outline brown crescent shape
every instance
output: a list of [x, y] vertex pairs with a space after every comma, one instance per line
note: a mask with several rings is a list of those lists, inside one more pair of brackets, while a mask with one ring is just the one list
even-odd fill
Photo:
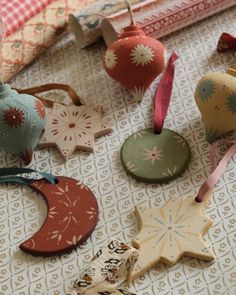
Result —
[[48, 209], [47, 216], [43, 225], [32, 237], [24, 242], [19, 246], [22, 251], [38, 256], [50, 256], [67, 252], [84, 242], [91, 234], [95, 228], [98, 221], [98, 205], [95, 197], [91, 191], [83, 184], [75, 179], [57, 176], [58, 183], [56, 185], [48, 183], [45, 179], [37, 180], [30, 184], [30, 187], [42, 194], [46, 201]]

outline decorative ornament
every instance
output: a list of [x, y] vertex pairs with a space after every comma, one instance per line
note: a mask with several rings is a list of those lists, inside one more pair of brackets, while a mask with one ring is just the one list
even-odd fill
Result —
[[43, 104], [36, 98], [27, 94], [19, 94], [7, 84], [0, 84], [0, 147], [11, 153], [18, 155], [24, 160], [26, 164], [30, 163], [32, 159], [33, 151], [37, 144], [43, 131], [45, 124], [45, 110]]
[[64, 158], [67, 159], [73, 154], [76, 149], [91, 151], [93, 151], [94, 137], [101, 136], [110, 133], [112, 129], [101, 122], [102, 112], [103, 114], [102, 107], [98, 106], [93, 107], [84, 105], [78, 106], [70, 105], [66, 106], [58, 103], [54, 103], [53, 110], [48, 116], [45, 128], [45, 131], [39, 144], [39, 148], [40, 147], [56, 146]]
[[[92, 192], [83, 184], [79, 181], [68, 177], [63, 177], [59, 176], [55, 177], [49, 174], [38, 172], [32, 169], [14, 168], [7, 168], [3, 169], [0, 169], [0, 183], [16, 183], [25, 184], [34, 190], [42, 194], [46, 201], [48, 209], [47, 216], [41, 228], [31, 238], [20, 244], [20, 249], [27, 253], [38, 256], [50, 256], [58, 254], [65, 253], [83, 243], [91, 234], [94, 230], [98, 221], [98, 207], [96, 199]], [[33, 173], [31, 172], [36, 172], [43, 176], [43, 179], [36, 180], [12, 175]]]
[[224, 32], [220, 37], [217, 47], [217, 51], [223, 53], [230, 51], [232, 51], [236, 50], [236, 37], [233, 36], [229, 34]]
[[90, 106], [82, 105], [80, 97], [77, 94], [70, 86], [62, 84], [48, 84], [37, 87], [20, 90], [23, 93], [28, 93], [33, 94], [54, 89], [58, 89], [66, 91], [70, 97], [73, 103], [69, 105], [65, 105], [60, 103], [55, 103], [42, 98], [40, 98], [46, 106], [52, 107], [52, 110], [47, 117], [47, 119], [44, 133], [39, 143], [39, 147], [45, 147], [56, 146], [66, 161], [75, 151], [77, 149], [89, 151], [93, 151], [94, 137], [98, 137], [109, 133], [113, 130], [102, 122], [102, 115], [103, 111], [101, 106]]
[[127, 244], [114, 239], [110, 241], [97, 252], [90, 263], [82, 272], [79, 279], [75, 281], [73, 289], [71, 289], [68, 295], [107, 295], [111, 294], [116, 295], [136, 295], [124, 290], [119, 286], [126, 281], [128, 275], [132, 269], [138, 257], [138, 250]]
[[214, 73], [209, 73], [203, 77], [199, 82], [196, 88], [195, 95], [195, 99], [202, 116], [203, 121], [205, 125], [206, 138], [210, 143], [214, 141], [222, 135], [228, 132], [236, 129], [236, 66], [234, 66], [225, 73], [216, 72]]
[[164, 120], [168, 109], [172, 88], [174, 73], [174, 62], [178, 57], [174, 52], [169, 61], [168, 67], [164, 73], [156, 94], [155, 100], [154, 123], [154, 128], [143, 129], [130, 136], [124, 143], [121, 150], [121, 161], [124, 168], [127, 173], [138, 180], [150, 183], [158, 183], [167, 182], [177, 177], [184, 172], [188, 165], [190, 160], [190, 150], [188, 145], [184, 138], [177, 133], [173, 131], [163, 128]]
[[104, 57], [104, 66], [106, 71], [110, 77], [119, 82], [128, 89], [135, 99], [140, 100], [142, 99], [146, 90], [158, 75], [164, 70], [165, 64], [165, 49], [162, 43], [154, 38], [148, 37], [145, 35], [144, 31], [134, 24], [132, 17], [132, 12], [130, 6], [128, 5], [131, 14], [132, 24], [124, 29], [119, 39], [111, 44], [106, 51]]
[[213, 260], [214, 256], [208, 245], [203, 241], [202, 237], [209, 229], [212, 223], [211, 220], [204, 215], [204, 211], [212, 194], [213, 187], [217, 183], [230, 159], [236, 152], [236, 141], [232, 141], [233, 144], [226, 153], [218, 165], [216, 164], [215, 155], [216, 144], [212, 145], [210, 156], [211, 164], [213, 172], [200, 189], [196, 198], [189, 198], [185, 200], [177, 199], [170, 199], [162, 208], [154, 209], [148, 208], [141, 205], [136, 206], [136, 212], [140, 221], [140, 231], [133, 241], [134, 247], [138, 248], [139, 252], [138, 260], [130, 274], [129, 279], [131, 281], [138, 277], [158, 263], [164, 263], [168, 265], [173, 265], [183, 256], [187, 256], [209, 261]]

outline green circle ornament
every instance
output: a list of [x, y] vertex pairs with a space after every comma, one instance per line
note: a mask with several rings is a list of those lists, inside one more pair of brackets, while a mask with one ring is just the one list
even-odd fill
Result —
[[148, 183], [164, 183], [176, 178], [182, 174], [186, 169], [190, 161], [191, 154], [189, 146], [185, 139], [177, 133], [168, 129], [163, 129], [161, 134], [155, 134], [153, 128], [147, 128], [139, 131], [131, 135], [124, 143], [121, 149], [121, 162], [127, 174], [140, 181]]

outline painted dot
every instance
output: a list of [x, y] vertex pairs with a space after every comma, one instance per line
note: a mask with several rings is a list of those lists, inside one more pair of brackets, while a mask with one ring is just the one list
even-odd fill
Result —
[[69, 128], [74, 128], [75, 126], [74, 122], [73, 124], [72, 122], [70, 125], [69, 123]]

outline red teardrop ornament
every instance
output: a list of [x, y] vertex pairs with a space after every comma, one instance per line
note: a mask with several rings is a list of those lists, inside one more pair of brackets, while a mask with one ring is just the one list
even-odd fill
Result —
[[138, 100], [142, 99], [146, 90], [159, 74], [164, 70], [165, 64], [165, 47], [161, 42], [153, 38], [146, 36], [143, 30], [134, 25], [125, 28], [119, 39], [111, 44], [104, 54], [104, 67], [110, 77], [119, 82], [128, 89], [133, 96]]

